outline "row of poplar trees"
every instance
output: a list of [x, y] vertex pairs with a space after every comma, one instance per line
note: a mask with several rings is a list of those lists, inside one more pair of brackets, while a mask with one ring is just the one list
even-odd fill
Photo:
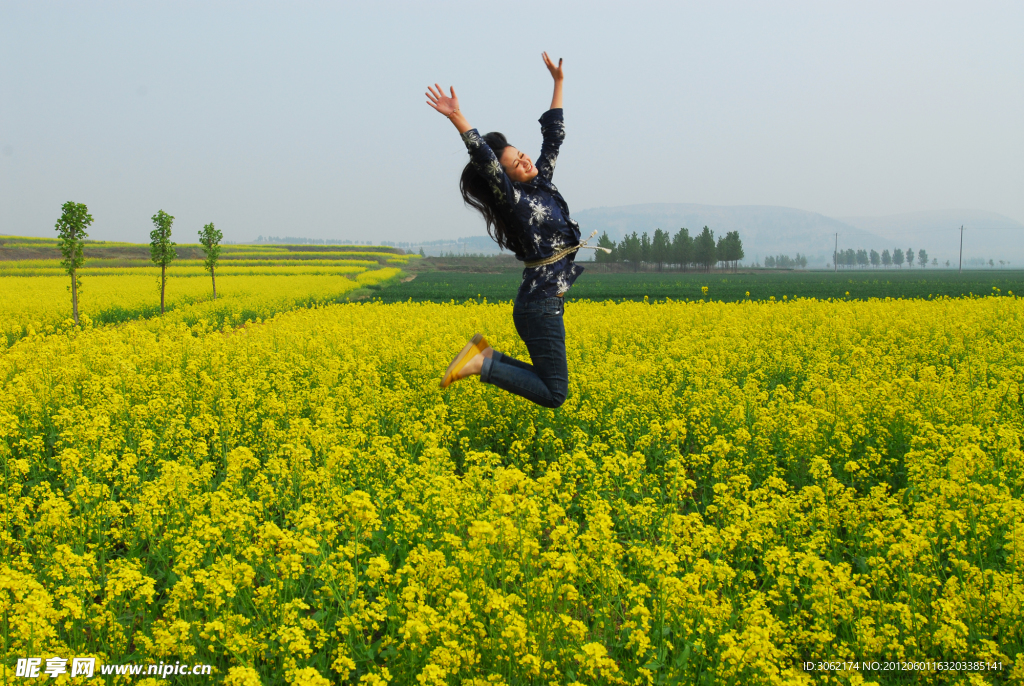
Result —
[[[910, 268], [914, 267], [915, 254], [913, 249], [909, 248], [905, 252], [899, 248], [895, 248], [891, 254], [887, 248], [880, 253], [873, 249], [869, 251], [863, 249], [859, 250], [849, 249], [837, 252], [835, 258], [837, 266], [852, 267], [864, 267], [871, 266], [876, 268], [880, 266], [887, 267], [894, 266], [901, 268], [905, 261]], [[921, 249], [917, 253], [917, 259], [921, 268], [926, 268], [930, 259], [926, 250]]]
[[659, 272], [668, 264], [685, 271], [692, 267], [709, 271], [719, 262], [735, 269], [744, 256], [742, 242], [737, 231], [727, 232], [725, 236], [715, 239], [714, 233], [706, 225], [700, 234], [690, 237], [688, 229], [682, 228], [673, 236], [659, 228], [655, 230], [653, 238], [649, 238], [645, 231], [639, 237], [635, 231], [625, 237], [616, 245], [605, 232], [600, 236], [597, 246], [611, 249], [611, 253], [595, 250], [595, 261], [600, 262], [625, 262], [631, 264], [634, 271], [638, 271], [642, 264], [654, 264]]
[[[85, 204], [68, 201], [62, 207], [62, 214], [55, 227], [63, 259], [61, 264], [70, 277], [74, 324], [79, 325], [78, 295], [82, 285], [77, 271], [84, 265], [84, 242], [88, 235], [87, 230], [94, 220]], [[167, 268], [177, 256], [174, 243], [171, 238], [174, 217], [161, 210], [151, 218], [155, 227], [150, 234], [150, 256], [153, 263], [161, 268], [160, 285], [160, 298], [161, 314], [165, 313], [165, 290], [167, 278]], [[222, 234], [211, 221], [199, 231], [200, 242], [205, 255], [204, 266], [211, 275], [214, 299], [216, 299], [215, 269], [220, 255]]]

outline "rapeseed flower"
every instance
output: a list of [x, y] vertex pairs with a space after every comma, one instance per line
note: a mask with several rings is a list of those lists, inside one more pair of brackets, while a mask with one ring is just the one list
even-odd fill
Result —
[[[933, 660], [972, 655], [1004, 668], [973, 676], [991, 681], [1019, 676], [1024, 658], [1024, 503], [1024, 420], [1020, 411], [1024, 349], [1019, 298], [951, 300], [624, 303], [580, 302], [565, 309], [571, 388], [565, 406], [554, 412], [475, 382], [438, 392], [435, 378], [468, 330], [484, 330], [502, 352], [528, 360], [506, 304], [342, 304], [275, 312], [238, 326], [204, 319], [201, 302], [164, 319], [70, 328], [48, 318], [0, 354], [0, 453], [5, 468], [0, 605], [9, 625], [4, 655], [98, 655], [102, 660], [210, 663], [226, 683], [500, 684], [801, 683], [811, 680], [797, 665], [804, 660]], [[929, 684], [953, 677], [936, 672], [920, 675]]]

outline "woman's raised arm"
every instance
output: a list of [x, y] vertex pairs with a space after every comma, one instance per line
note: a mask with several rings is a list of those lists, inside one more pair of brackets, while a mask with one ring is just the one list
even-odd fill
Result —
[[556, 67], [545, 51], [542, 56], [554, 80], [554, 91], [550, 109], [541, 116], [540, 121], [543, 141], [540, 155], [535, 164], [539, 175], [550, 182], [552, 178], [560, 146], [565, 135], [562, 108], [562, 84], [563, 80], [562, 59]]
[[545, 63], [554, 80], [554, 90], [550, 109], [562, 108], [562, 85], [564, 76], [562, 69], [562, 59], [560, 58], [557, 67], [549, 57], [546, 52], [542, 52], [542, 56]]
[[434, 87], [428, 86], [428, 91], [426, 94], [428, 98], [427, 103], [429, 105], [449, 119], [460, 133], [464, 133], [472, 128], [459, 109], [459, 103], [453, 87], [450, 87], [450, 97], [445, 95], [439, 85], [435, 83]]
[[494, 152], [476, 130], [472, 128], [459, 110], [459, 103], [452, 86], [448, 97], [436, 82], [434, 87], [428, 87], [427, 104], [448, 118], [459, 132], [470, 154], [471, 161], [486, 180], [499, 203], [512, 207], [520, 201], [520, 193], [514, 186]]

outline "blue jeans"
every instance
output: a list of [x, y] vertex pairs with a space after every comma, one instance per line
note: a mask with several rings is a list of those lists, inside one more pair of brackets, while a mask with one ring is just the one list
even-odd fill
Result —
[[496, 351], [491, 358], [485, 358], [480, 374], [480, 379], [545, 407], [557, 408], [565, 402], [568, 389], [568, 373], [563, 319], [564, 300], [558, 296], [524, 303], [517, 298], [513, 308], [513, 320], [518, 333], [526, 345], [533, 364], [528, 364]]

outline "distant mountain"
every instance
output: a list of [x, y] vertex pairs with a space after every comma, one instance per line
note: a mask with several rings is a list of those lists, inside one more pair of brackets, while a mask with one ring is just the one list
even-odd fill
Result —
[[496, 242], [488, 236], [480, 236], [464, 237], [456, 239], [442, 239], [418, 242], [390, 242], [386, 244], [398, 247], [410, 252], [417, 252], [422, 249], [425, 256], [438, 256], [452, 254], [475, 254], [496, 255], [501, 252]]
[[[651, 236], [658, 227], [674, 235], [683, 226], [694, 236], [706, 225], [718, 236], [734, 230], [739, 232], [745, 251], [744, 262], [763, 261], [767, 255], [807, 255], [810, 266], [822, 266], [831, 261], [838, 232], [838, 248], [842, 250], [924, 249], [941, 263], [948, 260], [955, 266], [959, 253], [959, 226], [964, 225], [964, 265], [982, 260], [1007, 260], [1014, 266], [1024, 266], [1024, 225], [1000, 214], [978, 210], [944, 210], [875, 217], [854, 217], [834, 218], [800, 209], [774, 206], [726, 206], [662, 203], [592, 208], [573, 212], [585, 239], [592, 231], [605, 232], [615, 241], [634, 231]], [[415, 252], [421, 247], [428, 256], [446, 253], [499, 253], [497, 246], [486, 234], [458, 239], [392, 244]], [[592, 259], [593, 251], [584, 250], [579, 257], [580, 261]]]
[[799, 209], [773, 206], [724, 206], [662, 203], [593, 208], [574, 212], [573, 217], [579, 222], [584, 238], [596, 229], [599, 237], [605, 230], [616, 243], [625, 234], [635, 231], [639, 234], [645, 231], [651, 236], [658, 227], [674, 235], [682, 227], [689, 229], [691, 236], [708, 226], [717, 237], [729, 231], [738, 231], [743, 242], [746, 261], [763, 261], [766, 255], [786, 254], [793, 256], [798, 252], [807, 256], [811, 264], [822, 265], [831, 260], [838, 232], [840, 249], [870, 247], [887, 243], [871, 232], [820, 214]]
[[892, 233], [915, 231], [957, 231], [962, 224], [967, 229], [1024, 229], [1024, 224], [1000, 214], [981, 210], [962, 209], [925, 211], [872, 217], [861, 216], [839, 218], [840, 221], [864, 230], [885, 235]]
[[1017, 266], [1024, 265], [1024, 224], [1000, 214], [981, 210], [955, 209], [909, 213], [874, 217], [844, 217], [839, 220], [859, 229], [884, 237], [888, 243], [901, 246], [912, 245], [925, 248], [930, 254], [943, 255], [942, 259], [949, 259], [959, 254], [960, 227], [964, 226], [964, 259], [978, 259], [1009, 260]]

